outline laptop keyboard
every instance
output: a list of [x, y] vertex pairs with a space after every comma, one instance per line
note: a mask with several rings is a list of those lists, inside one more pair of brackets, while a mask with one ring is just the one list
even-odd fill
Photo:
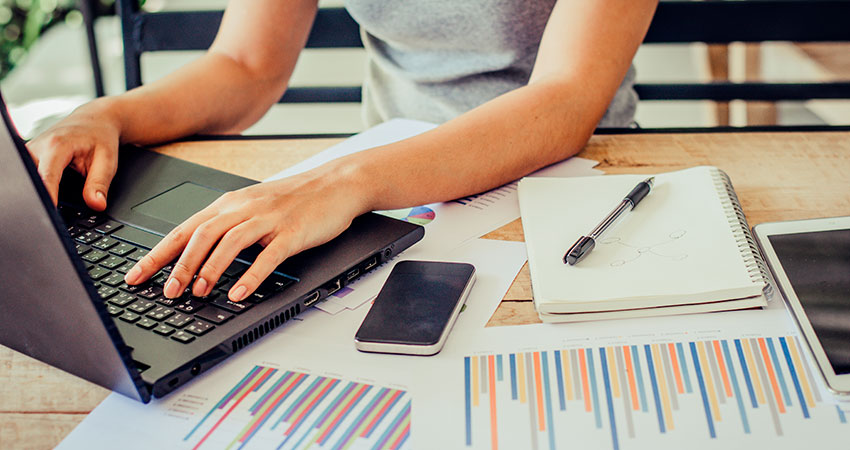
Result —
[[124, 274], [149, 251], [147, 247], [115, 237], [113, 233], [127, 226], [98, 213], [78, 210], [68, 205], [59, 205], [59, 211], [101, 299], [105, 302], [108, 313], [115, 319], [137, 326], [170, 340], [186, 344], [205, 334], [296, 282], [295, 278], [276, 272], [269, 276], [251, 296], [239, 303], [231, 302], [226, 294], [249, 265], [235, 260], [223, 274], [210, 294], [205, 297], [192, 296], [188, 287], [181, 297], [170, 299], [163, 296], [163, 286], [171, 270], [170, 265], [163, 268], [146, 282], [139, 285], [131, 286], [124, 283]]

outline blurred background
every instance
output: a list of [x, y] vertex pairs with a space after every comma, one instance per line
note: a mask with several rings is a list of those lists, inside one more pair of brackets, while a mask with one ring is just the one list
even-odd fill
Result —
[[[79, 0], [0, 0], [0, 87], [20, 132], [28, 139], [95, 96], [92, 67]], [[850, 46], [846, 43], [810, 43], [771, 42], [760, 44], [733, 43], [729, 45], [683, 44], [644, 44], [635, 58], [639, 82], [690, 82], [718, 80], [742, 81], [815, 82], [850, 80]], [[773, 103], [735, 101], [719, 104], [709, 101], [641, 101], [636, 120], [643, 128], [769, 125], [850, 125], [850, 100], [811, 100]], [[363, 130], [358, 103], [336, 104], [278, 104], [258, 123], [249, 129], [246, 134], [348, 133]], [[362, 82], [365, 59], [363, 49], [315, 49], [305, 51], [299, 60], [292, 85], [356, 85]], [[120, 19], [115, 15], [114, 0], [96, 0], [88, 2], [94, 13], [94, 31], [106, 95], [124, 91], [125, 83]], [[146, 83], [159, 78], [198, 56], [200, 52], [158, 52], [142, 55], [142, 78]], [[141, 7], [147, 12], [223, 9], [227, 0], [146, 0]], [[342, 0], [321, 0], [321, 7], [342, 6]]]

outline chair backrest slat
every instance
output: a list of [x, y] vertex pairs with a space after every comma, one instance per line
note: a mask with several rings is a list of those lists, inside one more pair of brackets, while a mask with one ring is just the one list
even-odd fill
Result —
[[[643, 43], [649, 44], [698, 42], [715, 43], [779, 41], [808, 42], [850, 42], [850, 0], [753, 0], [747, 1], [661, 1]], [[222, 17], [222, 11], [204, 11], [151, 13], [139, 11], [138, 0], [118, 0], [118, 10], [121, 15], [125, 50], [125, 73], [128, 90], [141, 85], [140, 55], [145, 52], [193, 50], [202, 50], [211, 46]], [[635, 85], [641, 100], [762, 100], [766, 101], [850, 98], [850, 82], [810, 83], [647, 83]], [[319, 10], [307, 43], [307, 48], [362, 48], [359, 26], [343, 8], [324, 8]], [[359, 102], [361, 98], [359, 86], [338, 87], [292, 87], [280, 101], [296, 103]]]

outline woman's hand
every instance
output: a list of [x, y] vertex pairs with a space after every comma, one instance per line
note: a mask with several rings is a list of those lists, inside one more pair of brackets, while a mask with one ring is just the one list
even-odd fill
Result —
[[285, 179], [251, 186], [227, 193], [174, 229], [126, 274], [125, 281], [129, 284], [138, 284], [150, 278], [162, 267], [170, 263], [179, 256], [164, 287], [164, 296], [171, 298], [181, 295], [197, 273], [191, 293], [199, 298], [208, 295], [222, 274], [242, 250], [257, 242], [265, 247], [254, 262], [229, 291], [228, 296], [231, 301], [240, 301], [250, 295], [273, 270], [288, 257], [331, 240], [347, 228], [355, 217], [363, 212], [366, 204], [364, 195], [358, 195], [357, 181], [349, 182], [353, 178], [345, 175], [346, 169], [338, 164], [331, 165]]
[[120, 133], [119, 122], [106, 105], [109, 103], [96, 100], [77, 109], [70, 115], [28, 143], [27, 147], [38, 168], [39, 173], [52, 200], [56, 205], [59, 187], [64, 169], [69, 166], [83, 175], [86, 179], [83, 191], [83, 197], [87, 205], [94, 210], [101, 211], [106, 208], [106, 195], [117, 168]]

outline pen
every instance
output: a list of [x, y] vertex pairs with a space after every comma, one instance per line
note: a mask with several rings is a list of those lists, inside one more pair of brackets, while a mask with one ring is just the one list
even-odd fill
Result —
[[577, 240], [564, 256], [563, 260], [565, 264], [574, 265], [583, 259], [586, 255], [590, 253], [595, 246], [595, 241], [621, 217], [626, 213], [634, 209], [637, 205], [650, 191], [653, 185], [654, 177], [650, 177], [636, 185], [614, 210], [605, 217], [587, 236], [583, 236]]

